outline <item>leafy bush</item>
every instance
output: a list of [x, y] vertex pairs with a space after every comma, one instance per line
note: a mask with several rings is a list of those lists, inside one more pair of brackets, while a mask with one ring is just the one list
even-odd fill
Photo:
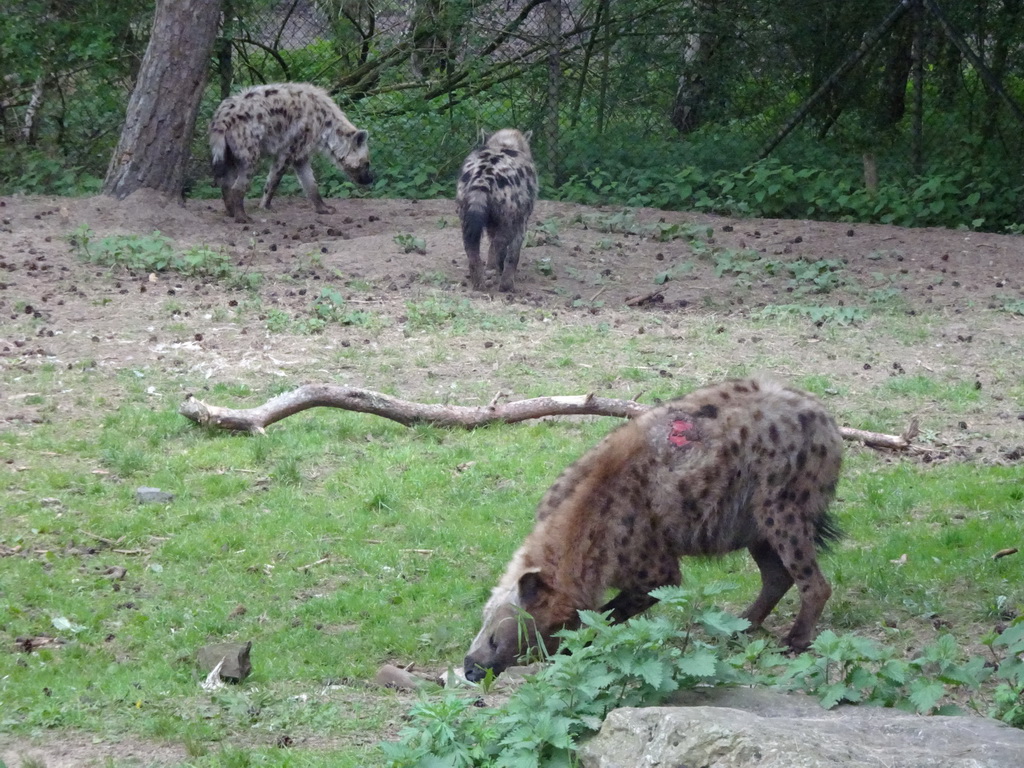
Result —
[[750, 678], [741, 669], [746, 657], [727, 657], [723, 640], [747, 627], [749, 623], [706, 605], [707, 598], [720, 592], [723, 587], [711, 585], [702, 589], [664, 588], [654, 592], [673, 615], [641, 616], [626, 624], [610, 625], [605, 617], [593, 612], [581, 612], [582, 628], [562, 634], [562, 651], [517, 689], [503, 710], [484, 709], [471, 706], [474, 697], [448, 692], [437, 702], [421, 701], [410, 714], [413, 723], [403, 730], [397, 743], [381, 745], [393, 768], [403, 768], [431, 764], [451, 766], [569, 766], [579, 737], [598, 729], [605, 715], [613, 708], [657, 703], [676, 690], [705, 683], [746, 681]]
[[410, 712], [410, 725], [403, 729], [397, 742], [380, 745], [393, 768], [428, 766], [527, 768], [572, 765], [579, 738], [598, 730], [608, 712], [619, 707], [656, 705], [673, 692], [702, 685], [759, 684], [806, 692], [830, 709], [841, 703], [859, 703], [904, 709], [923, 714], [948, 714], [961, 711], [948, 700], [953, 691], [975, 691], [993, 674], [999, 681], [995, 707], [990, 714], [1018, 726], [1024, 721], [1024, 620], [991, 641], [991, 647], [1006, 647], [1006, 657], [995, 673], [980, 656], [964, 659], [952, 635], [943, 635], [910, 660], [899, 659], [894, 651], [866, 638], [823, 631], [807, 652], [790, 659], [770, 641], [737, 634], [750, 624], [713, 607], [708, 601], [726, 589], [722, 584], [695, 588], [667, 587], [652, 591], [662, 607], [655, 616], [639, 616], [624, 624], [610, 625], [606, 615], [581, 611], [582, 628], [562, 634], [561, 652], [515, 690], [502, 710], [474, 706], [476, 693], [445, 692], [435, 699], [426, 694]]
[[1018, 618], [1016, 622], [996, 637], [991, 639], [990, 643], [994, 651], [1000, 648], [1005, 648], [1005, 654], [994, 675], [999, 682], [994, 692], [995, 705], [989, 714], [1015, 727], [1024, 728], [1024, 618]]

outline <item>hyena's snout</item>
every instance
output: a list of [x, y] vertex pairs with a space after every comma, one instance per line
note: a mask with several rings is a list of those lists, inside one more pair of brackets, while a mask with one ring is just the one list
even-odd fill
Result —
[[363, 186], [369, 186], [373, 184], [375, 180], [375, 176], [369, 165], [366, 165], [352, 170], [351, 173], [352, 179], [357, 183]]
[[477, 661], [470, 656], [466, 656], [464, 660], [464, 673], [467, 680], [474, 683], [479, 682], [484, 679], [487, 673], [487, 668], [482, 667]]

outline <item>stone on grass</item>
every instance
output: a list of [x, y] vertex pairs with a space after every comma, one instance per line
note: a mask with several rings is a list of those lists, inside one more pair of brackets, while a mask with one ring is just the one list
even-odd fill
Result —
[[579, 753], [582, 768], [651, 768], [667, 766], [694, 768], [895, 768], [1021, 768], [1024, 764], [1024, 732], [993, 720], [975, 716], [922, 716], [891, 709], [845, 706], [825, 711], [813, 698], [758, 689], [723, 688], [689, 691], [673, 700], [685, 706], [616, 709], [609, 713], [599, 733], [586, 742]]
[[389, 664], [384, 664], [375, 675], [374, 681], [378, 686], [403, 690], [416, 690], [429, 681], [415, 675], [408, 670]]
[[159, 488], [145, 487], [139, 487], [136, 491], [136, 498], [139, 503], [155, 503], [164, 504], [172, 502], [175, 498], [173, 493], [163, 491]]
[[253, 642], [249, 641], [245, 643], [221, 643], [204, 646], [197, 651], [197, 659], [200, 667], [204, 674], [212, 671], [223, 658], [224, 661], [219, 674], [221, 678], [230, 682], [240, 682], [250, 675], [252, 670], [250, 659], [250, 653]]

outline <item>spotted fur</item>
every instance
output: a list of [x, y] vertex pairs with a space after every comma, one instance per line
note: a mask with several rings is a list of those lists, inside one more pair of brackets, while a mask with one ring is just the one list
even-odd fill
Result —
[[267, 210], [286, 169], [293, 167], [304, 191], [319, 213], [333, 213], [334, 209], [326, 205], [320, 195], [310, 164], [310, 158], [317, 151], [325, 153], [338, 168], [343, 170], [357, 183], [365, 185], [372, 183], [367, 132], [356, 128], [324, 90], [305, 83], [281, 83], [252, 87], [223, 101], [218, 107], [210, 124], [209, 135], [215, 184], [220, 186], [228, 215], [239, 221], [249, 221], [244, 209], [244, 198], [261, 156], [267, 153], [274, 156], [260, 205]]
[[[796, 651], [807, 647], [831, 590], [817, 563], [817, 551], [840, 534], [828, 512], [842, 465], [842, 437], [834, 421], [817, 397], [764, 379], [728, 380], [652, 409], [616, 430], [561, 474], [539, 503], [535, 527], [512, 560], [484, 609], [483, 626], [464, 659], [466, 677], [478, 681], [489, 667], [498, 674], [535, 645], [555, 650], [554, 631], [578, 626], [578, 610], [611, 611], [612, 620], [621, 622], [653, 606], [652, 588], [680, 583], [679, 557], [689, 555], [721, 555], [745, 547], [761, 571], [762, 591], [743, 615], [758, 627], [795, 582], [800, 594], [800, 611], [784, 642]], [[607, 588], [619, 589], [617, 596], [601, 606]]]
[[482, 235], [485, 229], [490, 241], [487, 267], [497, 271], [500, 291], [514, 291], [515, 275], [528, 223], [537, 195], [537, 179], [529, 144], [530, 132], [524, 134], [514, 129], [502, 129], [491, 136], [482, 147], [472, 152], [463, 164], [457, 186], [456, 204], [462, 228], [463, 242], [469, 262], [471, 283], [476, 290], [483, 288], [484, 272], [480, 257]]

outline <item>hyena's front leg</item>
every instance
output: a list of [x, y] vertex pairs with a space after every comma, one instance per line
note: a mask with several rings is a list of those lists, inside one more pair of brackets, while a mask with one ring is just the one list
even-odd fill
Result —
[[260, 207], [269, 210], [271, 206], [272, 199], [281, 180], [288, 166], [289, 162], [287, 154], [283, 152], [276, 155], [271, 166], [260, 203]]
[[622, 590], [613, 598], [599, 609], [600, 614], [611, 610], [611, 621], [616, 624], [621, 623], [645, 611], [658, 601], [640, 589]]
[[305, 193], [314, 206], [317, 213], [324, 214], [334, 213], [335, 209], [325, 204], [319, 192], [317, 184], [311, 167], [309, 158], [294, 161], [295, 170], [301, 185]]

